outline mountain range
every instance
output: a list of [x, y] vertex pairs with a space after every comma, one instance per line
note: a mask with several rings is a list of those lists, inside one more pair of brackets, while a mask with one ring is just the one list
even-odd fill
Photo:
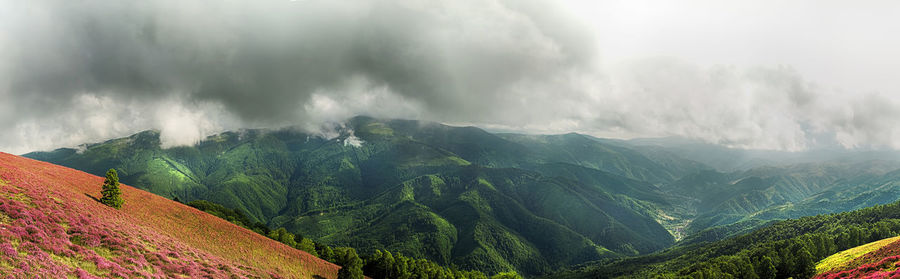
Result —
[[493, 133], [474, 127], [456, 127], [431, 122], [356, 117], [330, 127], [331, 137], [291, 128], [241, 130], [213, 135], [194, 145], [162, 148], [158, 131], [146, 131], [124, 138], [47, 152], [32, 152], [24, 156], [101, 175], [110, 168], [117, 169], [123, 182], [169, 198], [185, 201], [204, 199], [244, 212], [249, 218], [326, 244], [353, 247], [367, 253], [380, 249], [490, 273], [512, 270], [528, 275], [552, 274], [576, 265], [651, 254], [663, 250], [715, 242], [767, 226], [774, 220], [846, 211], [896, 201], [900, 196], [897, 183], [900, 165], [887, 154], [818, 151], [805, 153], [738, 150], [683, 140], [671, 139], [609, 140], [580, 134], [544, 135]]

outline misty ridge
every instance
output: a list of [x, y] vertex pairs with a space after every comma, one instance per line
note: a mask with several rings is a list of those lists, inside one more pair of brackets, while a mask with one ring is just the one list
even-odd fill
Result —
[[900, 276], [900, 107], [899, 1], [799, 1], [435, 0], [169, 0], [143, 1], [0, 1], [0, 225], [0, 275], [48, 277], [181, 277], [542, 279], [609, 278], [884, 278]]
[[[896, 229], [882, 220], [861, 219], [852, 240], [842, 231], [803, 236], [813, 224], [833, 224], [816, 230], [850, 229], [846, 223], [815, 220], [896, 208], [899, 163], [894, 152], [837, 149], [796, 152], [735, 149], [688, 139], [670, 138], [625, 140], [605, 139], [574, 133], [551, 135], [491, 132], [471, 126], [450, 126], [435, 122], [357, 116], [325, 128], [326, 134], [306, 133], [299, 127], [283, 129], [244, 129], [213, 135], [191, 146], [163, 147], [161, 131], [149, 130], [126, 137], [45, 152], [32, 152], [22, 156], [101, 175], [115, 166], [123, 182], [167, 198], [200, 203], [239, 218], [263, 234], [337, 264], [319, 244], [358, 249], [367, 263], [376, 262], [382, 250], [447, 266], [493, 274], [512, 271], [528, 277], [565, 278], [590, 278], [616, 276], [650, 277], [663, 273], [684, 275], [702, 267], [719, 273], [734, 260], [745, 261], [747, 251], [779, 251], [781, 264], [793, 263], [804, 268], [781, 267], [784, 273], [805, 277], [813, 261], [793, 261], [807, 254], [819, 260], [838, 251], [891, 236]], [[764, 239], [745, 244], [745, 240], [761, 237], [820, 237], [836, 244], [813, 254], [794, 249], [759, 248], [776, 240]], [[298, 234], [308, 244], [303, 249], [295, 238]], [[772, 230], [785, 230], [779, 234], [766, 233]], [[738, 248], [716, 250], [723, 245]]]

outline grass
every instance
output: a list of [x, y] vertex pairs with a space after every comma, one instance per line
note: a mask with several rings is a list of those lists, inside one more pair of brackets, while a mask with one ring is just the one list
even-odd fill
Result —
[[67, 256], [62, 256], [54, 254], [50, 254], [51, 259], [56, 262], [63, 264], [70, 267], [74, 269], [81, 269], [92, 275], [97, 276], [101, 276], [106, 275], [100, 271], [95, 263], [91, 261], [85, 259], [81, 259], [77, 257]]
[[96, 202], [103, 178], [67, 168], [0, 152], [0, 262], [0, 273], [14, 278], [27, 277], [37, 274], [50, 278], [96, 278], [96, 276], [130, 278], [171, 278], [175, 277], [236, 278], [335, 278], [339, 267], [201, 211], [122, 184], [125, 205], [119, 211]]
[[[845, 262], [834, 262], [834, 267], [818, 274], [815, 278], [831, 279], [844, 278], [896, 278], [900, 277], [900, 270], [896, 269], [900, 266], [900, 237], [893, 237], [854, 248], [853, 249], [871, 245], [878, 247], [856, 257], [845, 259]], [[864, 248], [867, 250], [871, 248]]]
[[865, 244], [839, 252], [822, 260], [816, 264], [816, 269], [817, 273], [823, 273], [839, 267], [850, 261], [868, 253], [876, 250], [887, 245], [900, 240], [900, 236], [898, 236]]
[[388, 136], [392, 136], [393, 134], [393, 130], [389, 127], [387, 126], [383, 123], [374, 122], [372, 123], [366, 124], [366, 125], [362, 127], [365, 132], [375, 135]]

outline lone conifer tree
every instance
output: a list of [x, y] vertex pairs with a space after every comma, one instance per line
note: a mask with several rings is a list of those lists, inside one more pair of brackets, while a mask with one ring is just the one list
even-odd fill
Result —
[[114, 169], [110, 169], [106, 174], [106, 178], [102, 186], [101, 192], [102, 196], [100, 202], [114, 208], [119, 209], [123, 205], [124, 201], [121, 196], [121, 190], [119, 184], [117, 173]]

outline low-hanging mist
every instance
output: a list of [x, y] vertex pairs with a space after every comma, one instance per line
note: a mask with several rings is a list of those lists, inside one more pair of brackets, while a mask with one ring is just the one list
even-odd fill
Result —
[[[612, 59], [603, 51], [617, 40], [629, 40], [622, 32], [607, 33], [583, 15], [577, 2], [535, 1], [331, 1], [310, 0], [304, 1], [161, 1], [132, 3], [27, 1], [0, 3], [0, 130], [0, 150], [15, 153], [66, 146], [126, 135], [140, 130], [160, 129], [164, 146], [191, 144], [210, 134], [237, 128], [295, 126], [310, 130], [359, 114], [381, 117], [410, 118], [504, 130], [537, 133], [579, 132], [614, 138], [681, 136], [734, 147], [797, 151], [824, 146], [899, 148], [895, 118], [900, 115], [900, 98], [893, 92], [872, 93], [852, 88], [835, 89], [829, 81], [809, 79], [793, 65], [724, 66], [667, 53], [644, 53], [630, 58]], [[710, 45], [710, 52], [722, 53], [730, 50]], [[770, 40], [790, 35], [773, 31]]]

